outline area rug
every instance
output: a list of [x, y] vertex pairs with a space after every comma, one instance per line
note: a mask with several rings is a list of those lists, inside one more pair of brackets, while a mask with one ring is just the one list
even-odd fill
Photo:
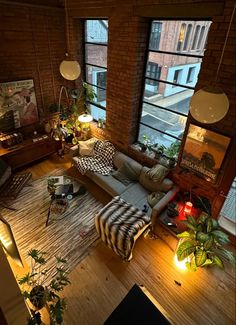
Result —
[[21, 192], [11, 205], [17, 211], [10, 211], [8, 208], [1, 211], [2, 216], [8, 221], [11, 227], [19, 250], [21, 254], [30, 266], [30, 260], [26, 253], [30, 250], [34, 248], [47, 253], [45, 256], [47, 260], [47, 267], [50, 271], [55, 265], [55, 256], [59, 256], [67, 260], [68, 272], [72, 271], [78, 264], [88, 253], [98, 240], [98, 236], [95, 228], [94, 219], [94, 214], [102, 208], [102, 204], [95, 199], [88, 191], [81, 196], [75, 196], [69, 203], [68, 207], [59, 220], [51, 221], [46, 228], [46, 222], [48, 211], [50, 204], [50, 196], [47, 190], [47, 180], [49, 175], [62, 175], [66, 172], [62, 170], [56, 170], [37, 180], [33, 181], [23, 188]]

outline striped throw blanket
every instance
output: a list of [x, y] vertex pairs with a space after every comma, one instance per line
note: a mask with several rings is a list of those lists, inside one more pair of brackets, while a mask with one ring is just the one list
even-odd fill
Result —
[[95, 225], [98, 233], [101, 238], [106, 244], [109, 247], [123, 259], [126, 260], [130, 260], [132, 257], [132, 252], [135, 242], [138, 237], [150, 223], [150, 217], [140, 210], [129, 203], [125, 201], [118, 196], [116, 196], [104, 207], [101, 209], [95, 217]]

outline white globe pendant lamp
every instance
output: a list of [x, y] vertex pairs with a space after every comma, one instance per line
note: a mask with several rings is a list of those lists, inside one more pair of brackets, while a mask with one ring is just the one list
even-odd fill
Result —
[[190, 112], [194, 119], [202, 123], [212, 124], [219, 121], [224, 118], [228, 111], [229, 107], [229, 101], [226, 95], [221, 88], [211, 86], [205, 87], [196, 92], [193, 96], [190, 103]]
[[191, 99], [190, 104], [190, 112], [193, 118], [201, 123], [205, 123], [210, 124], [215, 123], [219, 121], [225, 117], [228, 111], [229, 107], [229, 101], [225, 93], [220, 87], [216, 86], [219, 72], [229, 34], [234, 15], [236, 6], [234, 5], [226, 36], [219, 63], [216, 74], [215, 80], [212, 86], [207, 86], [195, 92]]
[[79, 63], [75, 60], [70, 59], [68, 54], [66, 52], [66, 56], [67, 58], [61, 62], [59, 69], [62, 76], [67, 80], [75, 80], [80, 76], [81, 70]]
[[66, 31], [66, 35], [67, 51], [65, 55], [66, 57], [61, 63], [59, 69], [62, 76], [67, 80], [75, 80], [80, 76], [81, 70], [79, 63], [70, 56], [72, 55], [69, 55], [69, 38], [70, 40], [69, 34], [68, 19], [67, 4], [67, 0], [65, 0], [65, 15]]

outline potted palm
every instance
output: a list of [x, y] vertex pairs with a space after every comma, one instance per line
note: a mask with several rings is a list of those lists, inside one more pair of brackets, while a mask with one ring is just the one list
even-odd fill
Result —
[[22, 289], [22, 293], [28, 304], [31, 312], [31, 316], [28, 320], [28, 325], [35, 324], [42, 324], [40, 309], [44, 307], [46, 308], [49, 314], [50, 324], [54, 325], [58, 324], [62, 324], [64, 311], [66, 307], [66, 303], [65, 298], [61, 298], [59, 294], [64, 288], [64, 287], [70, 283], [66, 269], [67, 261], [59, 257], [56, 257], [56, 262], [55, 269], [49, 272], [45, 267], [46, 264], [45, 253], [35, 249], [31, 249], [27, 255], [31, 257], [31, 270], [21, 278], [17, 280]]
[[207, 214], [203, 213], [196, 219], [191, 216], [187, 216], [186, 221], [188, 230], [181, 233], [176, 236], [181, 239], [176, 250], [176, 255], [179, 262], [184, 261], [187, 268], [189, 270], [195, 271], [198, 267], [203, 267], [212, 265], [216, 265], [222, 269], [224, 268], [224, 264], [223, 259], [225, 258], [234, 265], [235, 263], [235, 255], [230, 251], [223, 247], [223, 246], [228, 244], [230, 241], [228, 235], [222, 231], [217, 220], [214, 219]]

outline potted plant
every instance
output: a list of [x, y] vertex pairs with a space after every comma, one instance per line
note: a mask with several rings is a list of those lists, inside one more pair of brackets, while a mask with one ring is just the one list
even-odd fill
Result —
[[31, 258], [31, 270], [17, 281], [21, 286], [23, 295], [27, 300], [30, 306], [31, 316], [28, 320], [28, 325], [33, 324], [42, 324], [41, 319], [41, 315], [39, 310], [45, 307], [48, 311], [50, 319], [50, 324], [62, 324], [64, 311], [66, 307], [66, 303], [65, 298], [61, 298], [59, 294], [64, 288], [64, 287], [70, 283], [65, 266], [66, 266], [67, 261], [59, 257], [56, 257], [56, 262], [55, 269], [49, 272], [44, 266], [46, 265], [45, 253], [35, 249], [31, 249], [28, 254]]
[[68, 92], [70, 97], [72, 98], [73, 102], [70, 109], [71, 113], [68, 118], [65, 124], [64, 128], [66, 131], [71, 140], [74, 145], [77, 144], [80, 139], [81, 141], [81, 124], [78, 120], [78, 116], [84, 113], [89, 113], [90, 115], [90, 102], [93, 102], [97, 96], [94, 90], [94, 88], [85, 82], [83, 82], [83, 86], [82, 90], [76, 89], [69, 89]]
[[145, 135], [142, 136], [143, 140], [140, 144], [141, 151], [144, 152], [145, 152], [150, 145], [150, 140], [149, 136]]
[[230, 242], [228, 235], [222, 231], [217, 220], [214, 219], [207, 214], [203, 213], [196, 219], [191, 216], [187, 216], [187, 226], [188, 230], [181, 233], [176, 236], [181, 239], [176, 250], [176, 254], [178, 261], [185, 261], [187, 269], [194, 271], [199, 267], [203, 267], [211, 265], [216, 265], [222, 269], [224, 268], [223, 259], [221, 258], [225, 258], [234, 264], [235, 262], [235, 257], [233, 253], [223, 247]]
[[169, 167], [174, 167], [176, 162], [176, 158], [177, 158], [180, 146], [180, 142], [176, 141], [177, 142], [171, 143], [170, 147], [164, 148], [163, 152], [165, 156], [166, 156], [169, 161]]

